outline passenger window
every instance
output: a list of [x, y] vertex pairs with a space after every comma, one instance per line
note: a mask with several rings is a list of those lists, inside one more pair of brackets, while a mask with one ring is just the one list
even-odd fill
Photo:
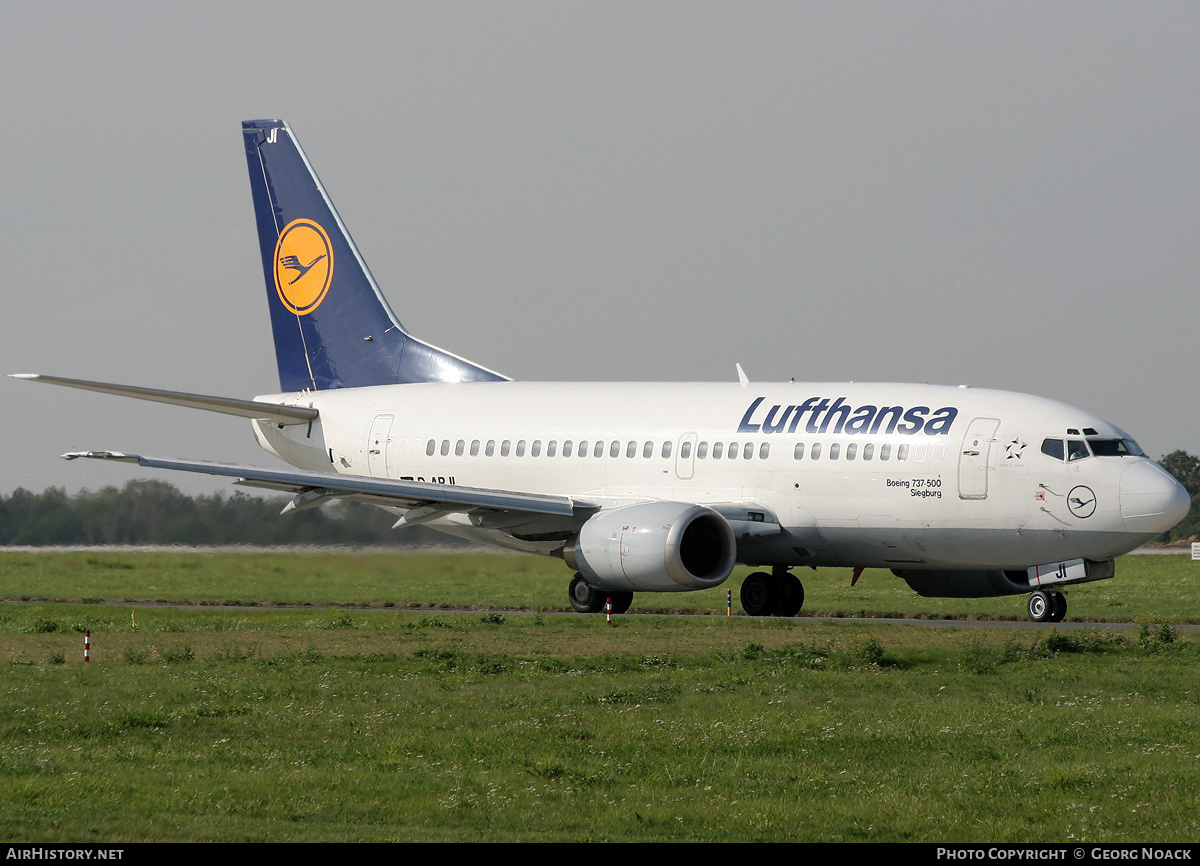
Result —
[[570, 457], [572, 453], [573, 448], [573, 444], [572, 440], [565, 440], [563, 446], [562, 457]]
[[794, 451], [794, 460], [802, 460], [804, 456], [805, 446], [803, 442], [796, 444]]
[[753, 443], [747, 442], [743, 449], [743, 459], [747, 460], [752, 459], [754, 451]]
[[627, 447], [626, 451], [626, 455], [628, 458], [632, 458], [636, 456], [637, 445], [636, 441], [629, 441]]
[[703, 441], [698, 444], [697, 449], [697, 459], [706, 459], [708, 453], [709, 443]]
[[501, 453], [500, 451], [502, 457], [508, 457], [510, 453], [511, 444], [511, 440], [503, 440], [501, 444]]
[[759, 451], [759, 458], [764, 460], [768, 458], [770, 448], [769, 443], [765, 442], [761, 444]]
[[614, 440], [611, 444], [609, 454], [610, 458], [617, 458], [620, 453], [620, 441]]
[[811, 459], [815, 461], [820, 459], [822, 448], [821, 443], [814, 443], [811, 448], [810, 453]]
[[595, 442], [593, 453], [594, 458], [602, 458], [604, 451], [604, 442], [599, 440]]
[[851, 461], [855, 459], [857, 454], [857, 443], [848, 443], [846, 451], [846, 459]]
[[556, 456], [557, 452], [557, 444], [556, 440], [550, 440], [547, 444], [546, 452], [546, 456], [552, 458]]
[[436, 449], [436, 440], [430, 439], [427, 445], [426, 452], [427, 456], [434, 456]]
[[525, 447], [526, 445], [525, 440], [519, 440], [516, 445], [515, 456], [518, 457], [523, 457], [525, 453]]
[[586, 457], [588, 449], [588, 442], [585, 440], [581, 440], [579, 444], [577, 451], [579, 457]]
[[691, 441], [685, 441], [681, 444], [680, 455], [680, 459], [686, 460], [690, 457], [691, 451]]
[[909, 453], [909, 447], [906, 443], [898, 447], [897, 458], [900, 461], [907, 461]]
[[495, 452], [495, 440], [488, 440], [488, 441], [485, 447], [485, 456], [490, 457], [494, 456]]
[[829, 460], [835, 460], [839, 459], [840, 449], [840, 443], [832, 443], [829, 450]]
[[728, 444], [727, 453], [727, 459], [733, 460], [737, 458], [738, 450], [739, 447], [737, 442], [732, 442]]
[[531, 457], [535, 458], [541, 456], [541, 451], [542, 445], [541, 440], [533, 440], [531, 447]]
[[442, 456], [449, 456], [450, 444], [449, 440], [443, 440], [441, 446], [440, 452]]
[[720, 442], [713, 443], [712, 455], [714, 460], [719, 459], [723, 456], [724, 448], [724, 443]]
[[1065, 456], [1064, 445], [1063, 440], [1048, 438], [1043, 441], [1041, 448], [1042, 453], [1060, 461], [1064, 460]]
[[889, 460], [891, 451], [891, 447], [890, 443], [881, 445], [880, 450], [880, 460], [885, 461]]
[[672, 451], [672, 442], [669, 440], [663, 442], [662, 455], [663, 458], [670, 458]]
[[470, 448], [470, 456], [478, 456], [480, 447], [480, 440], [472, 440]]
[[865, 443], [863, 449], [863, 454], [862, 456], [864, 461], [869, 461], [873, 459], [874, 447], [873, 443]]
[[651, 458], [653, 453], [653, 442], [649, 441], [645, 441], [643, 448], [643, 458], [646, 459]]

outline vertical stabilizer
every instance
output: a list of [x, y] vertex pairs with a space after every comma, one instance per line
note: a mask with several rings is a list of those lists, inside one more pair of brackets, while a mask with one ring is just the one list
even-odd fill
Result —
[[400, 383], [505, 380], [503, 376], [409, 336], [393, 314], [289, 126], [281, 120], [243, 121], [243, 132], [282, 391], [316, 390]]

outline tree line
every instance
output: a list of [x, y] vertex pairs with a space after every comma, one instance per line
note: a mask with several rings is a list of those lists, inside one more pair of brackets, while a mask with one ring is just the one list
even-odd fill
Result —
[[[52, 487], [39, 494], [22, 489], [0, 498], [0, 545], [52, 546], [57, 545], [262, 545], [442, 546], [463, 544], [453, 537], [420, 527], [391, 531], [395, 517], [376, 507], [342, 500], [280, 518], [286, 497], [261, 498], [242, 493], [188, 496], [169, 483], [157, 480], [130, 480], [123, 488], [109, 487], [68, 496], [62, 488]], [[1165, 542], [1185, 540], [1200, 535], [1200, 458], [1178, 449], [1164, 456], [1159, 463], [1187, 489], [1194, 503], [1183, 521], [1158, 540]]]
[[261, 546], [336, 545], [407, 547], [414, 546], [451, 546], [463, 543], [453, 537], [420, 527], [391, 531], [396, 517], [378, 508], [360, 503], [340, 501], [280, 517], [288, 497], [258, 497], [241, 493], [188, 496], [169, 483], [157, 480], [130, 480], [123, 488], [109, 487], [68, 496], [62, 488], [52, 486], [40, 494], [21, 489], [0, 498], [0, 545], [52, 546], [61, 545], [257, 545]]

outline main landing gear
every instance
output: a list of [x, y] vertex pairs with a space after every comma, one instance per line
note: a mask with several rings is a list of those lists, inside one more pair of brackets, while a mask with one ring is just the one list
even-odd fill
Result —
[[741, 585], [740, 598], [743, 609], [749, 616], [770, 616], [793, 617], [798, 614], [803, 604], [804, 592], [801, 581], [784, 567], [775, 567], [771, 573], [763, 572], [755, 572], [746, 577]]
[[597, 613], [604, 610], [606, 602], [611, 599], [612, 605], [612, 613], [619, 614], [627, 612], [633, 601], [633, 592], [608, 592], [595, 589], [588, 584], [581, 574], [576, 573], [570, 582], [568, 591], [571, 607], [578, 613]]
[[1063, 620], [1067, 611], [1067, 604], [1066, 597], [1060, 592], [1052, 590], [1048, 591], [1037, 590], [1029, 595], [1028, 602], [1028, 611], [1030, 619], [1035, 622], [1048, 622], [1057, 623]]

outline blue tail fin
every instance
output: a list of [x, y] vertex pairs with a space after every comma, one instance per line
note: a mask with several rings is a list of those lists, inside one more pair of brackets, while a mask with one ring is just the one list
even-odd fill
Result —
[[282, 391], [317, 390], [397, 383], [505, 380], [503, 376], [420, 341], [408, 334], [393, 314], [289, 126], [281, 120], [243, 121], [243, 132]]

